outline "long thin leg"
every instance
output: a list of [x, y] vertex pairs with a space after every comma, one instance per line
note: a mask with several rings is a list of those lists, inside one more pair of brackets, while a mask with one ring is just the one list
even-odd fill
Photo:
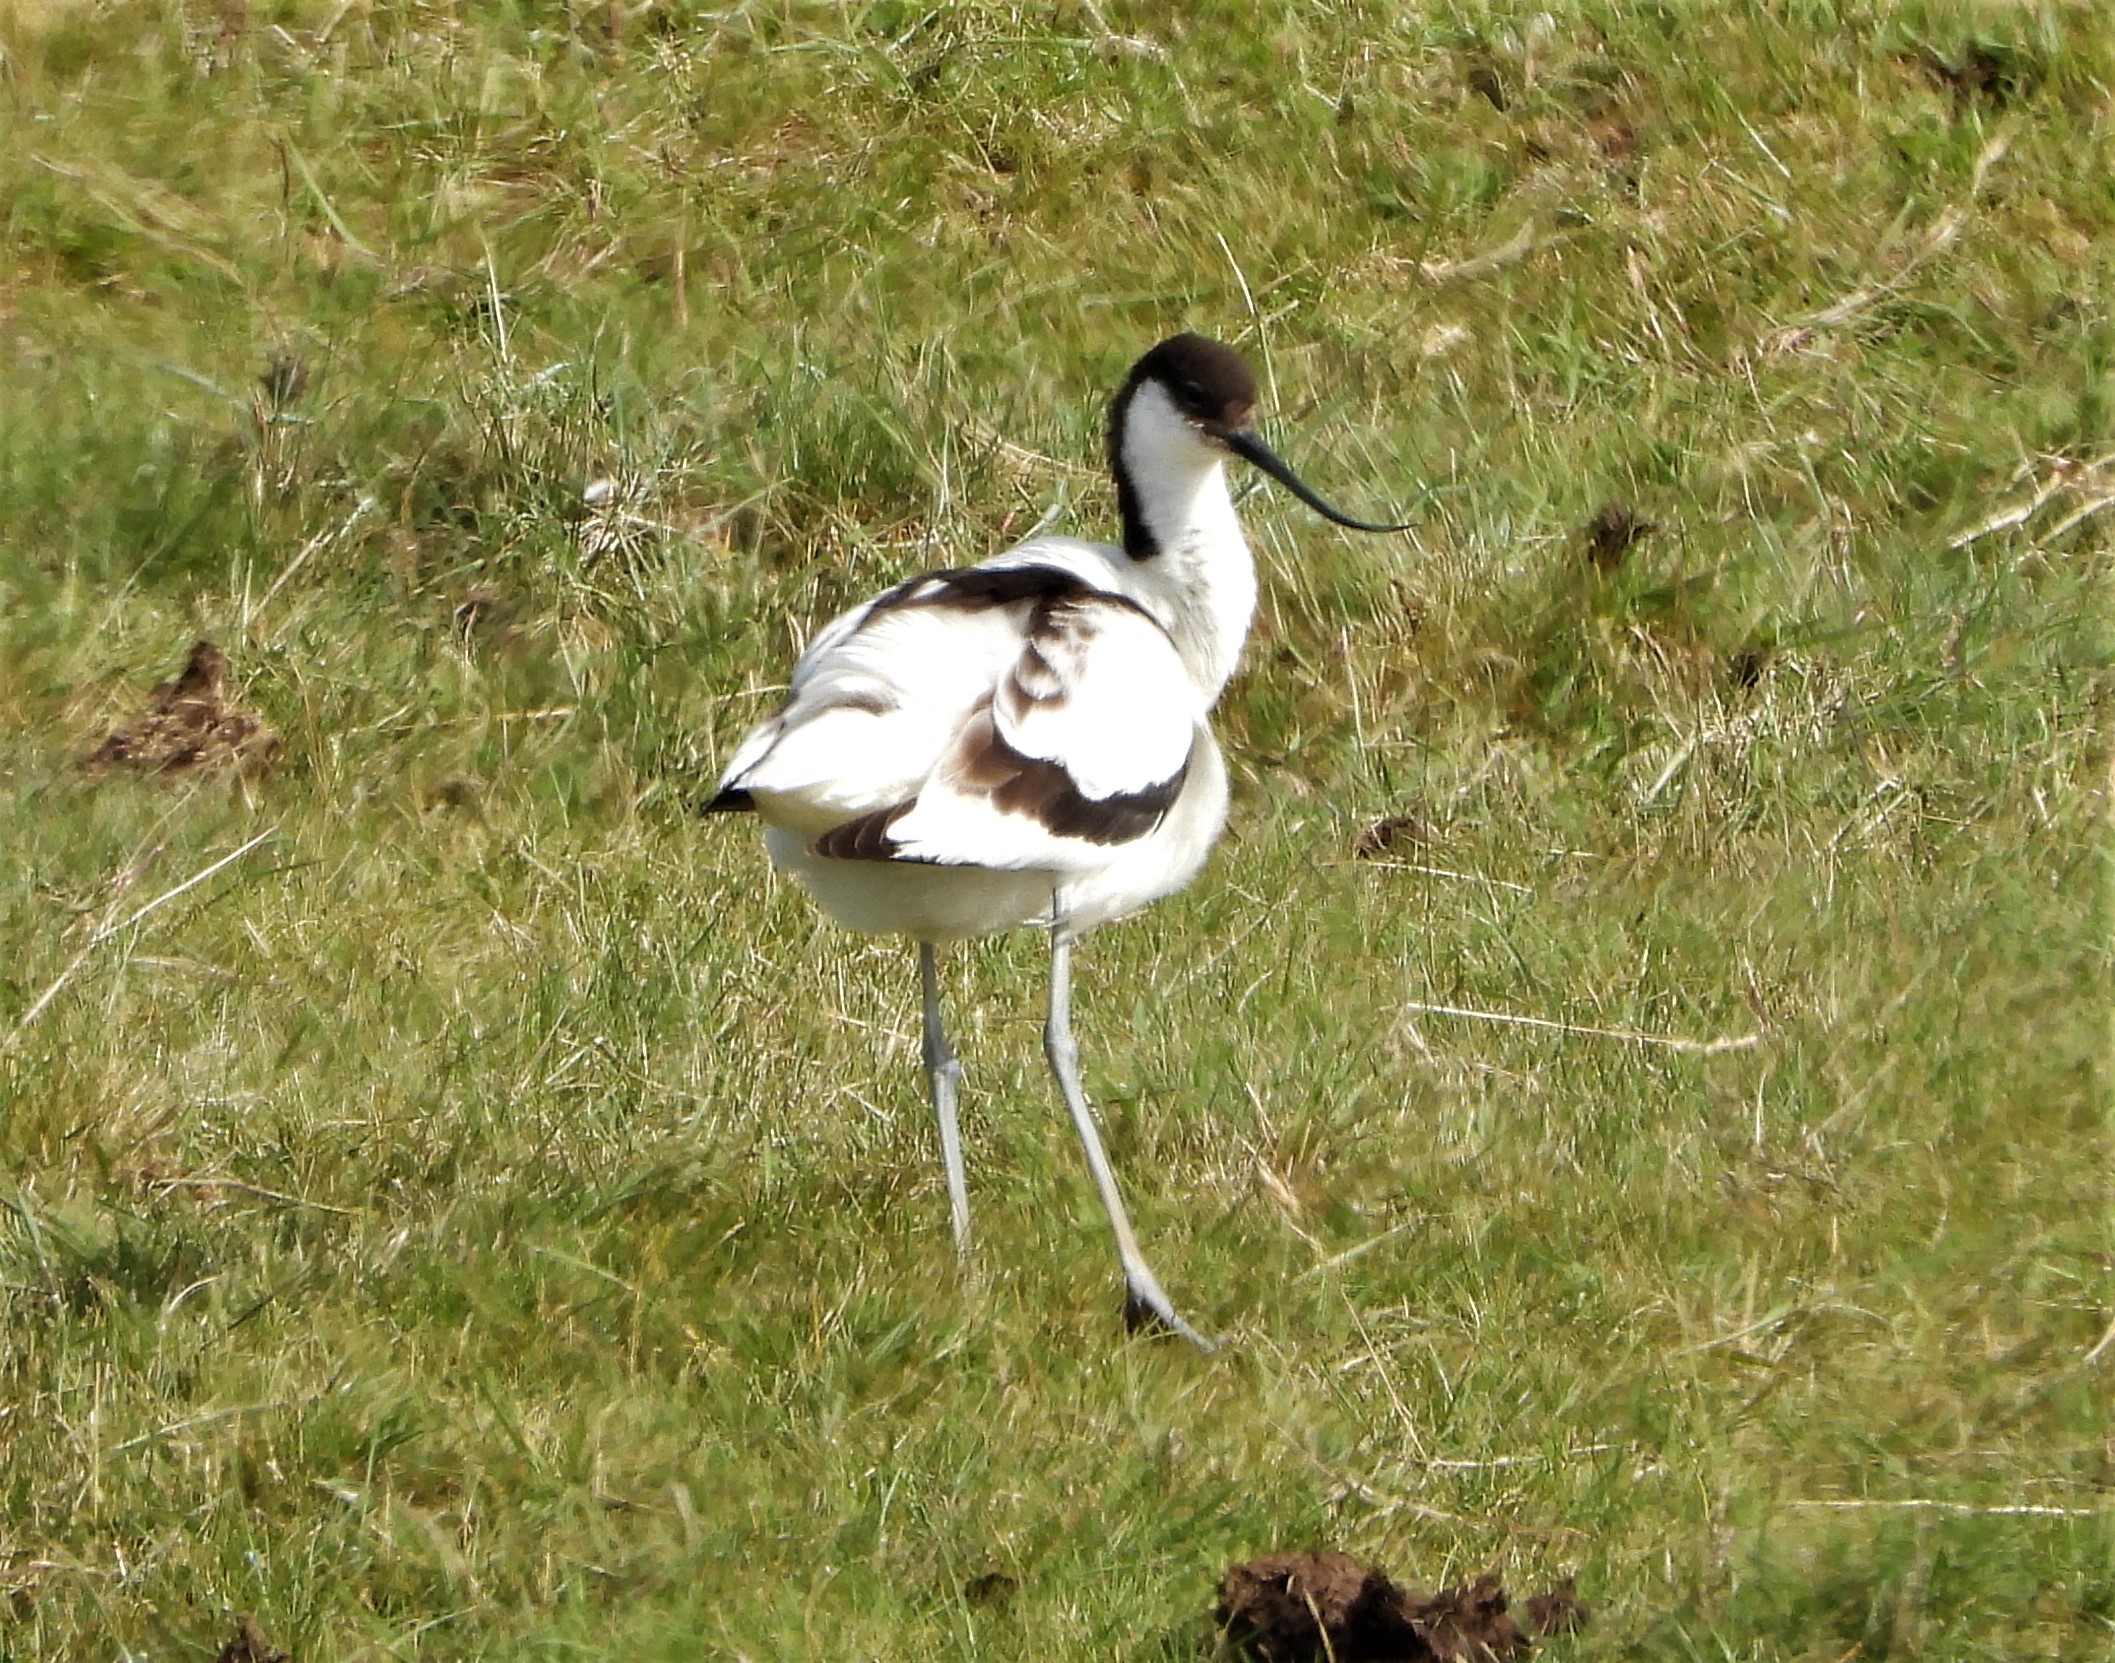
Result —
[[1045, 1037], [1046, 1055], [1082, 1143], [1092, 1175], [1117, 1244], [1126, 1282], [1125, 1322], [1133, 1329], [1157, 1324], [1209, 1352], [1214, 1347], [1178, 1315], [1143, 1258], [1122, 1203], [1098, 1130], [1079, 1080], [1077, 1048], [1070, 1025], [1070, 945], [1054, 923], [1052, 937], [1050, 1001]]
[[948, 1186], [952, 1224], [957, 1251], [965, 1260], [971, 1254], [970, 1219], [957, 1115], [957, 1092], [962, 1070], [948, 1043], [942, 1025], [934, 947], [923, 941], [918, 945], [923, 1002], [923, 1058], [939, 1129], [943, 1162]]

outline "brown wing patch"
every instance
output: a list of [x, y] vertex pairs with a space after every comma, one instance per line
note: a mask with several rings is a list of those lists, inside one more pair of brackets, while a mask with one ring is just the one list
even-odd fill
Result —
[[873, 811], [841, 823], [815, 838], [809, 845], [810, 852], [822, 858], [875, 861], [900, 859], [900, 847], [889, 834], [890, 828], [915, 805], [913, 799], [884, 809]]
[[[1083, 794], [1060, 764], [1023, 755], [996, 732], [988, 702], [973, 714], [943, 770], [946, 783], [962, 795], [987, 797], [999, 811], [1031, 818], [1053, 836], [1107, 846], [1129, 843], [1154, 831], [1179, 798], [1189, 770], [1188, 756], [1172, 777], [1135, 792], [1094, 799]], [[915, 862], [893, 835], [893, 827], [917, 805], [913, 799], [842, 822], [810, 842], [810, 852], [826, 859]]]
[[1041, 598], [1028, 618], [1023, 653], [1001, 684], [995, 697], [1009, 723], [1022, 723], [1031, 706], [1063, 706], [1084, 670], [1088, 650], [1101, 633], [1098, 604], [1106, 600], [1129, 606], [1121, 597], [1090, 591]]
[[1188, 757], [1172, 777], [1134, 792], [1093, 799], [1080, 792], [1069, 773], [1057, 763], [1024, 755], [998, 734], [988, 706], [978, 711], [964, 730], [951, 771], [965, 793], [987, 795], [999, 811], [1031, 817], [1053, 835], [1109, 846], [1131, 841], [1152, 832], [1179, 798], [1189, 767]]

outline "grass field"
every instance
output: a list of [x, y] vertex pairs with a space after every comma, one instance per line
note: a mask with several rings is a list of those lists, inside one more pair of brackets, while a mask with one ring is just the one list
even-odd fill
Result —
[[[1574, 1572], [1596, 1618], [1556, 1659], [2099, 1659], [2115, 1646], [2115, 1207], [2110, 1204], [2108, 815], [2115, 475], [2115, 33], [2091, 4], [918, 4], [0, 3], [0, 1659], [211, 1658], [247, 1612], [301, 1663], [330, 1658], [1187, 1658], [1211, 1651], [1210, 1593], [1228, 1561], [1279, 1547], [1341, 1545], [1423, 1585], [1497, 1568], [1521, 1592]], [[1090, 940], [1078, 966], [1084, 1068], [1153, 1263], [1219, 1355], [1123, 1335], [1113, 1257], [1039, 1053], [1042, 943], [994, 940], [948, 963], [981, 1259], [958, 1275], [921, 1079], [911, 955], [836, 932], [769, 873], [751, 828], [689, 813], [813, 621], [901, 574], [978, 557], [1054, 512], [1076, 530], [1115, 523], [1097, 452], [1104, 400], [1138, 350], [1180, 326], [1237, 341], [1264, 374], [1272, 442], [1346, 509], [1417, 520], [1412, 536], [1349, 539], [1265, 487], [1246, 501], [1266, 597], [1221, 719], [1237, 793], [1231, 835], [1192, 891]], [[208, 635], [284, 749], [268, 774], [90, 772], [83, 760]], [[1651, 523], [1627, 549], [1583, 529], [1610, 503]]]

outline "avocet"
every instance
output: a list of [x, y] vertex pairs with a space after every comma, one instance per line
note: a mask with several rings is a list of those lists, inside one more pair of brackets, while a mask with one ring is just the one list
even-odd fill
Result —
[[1048, 928], [1051, 954], [1045, 1053], [1082, 1144], [1122, 1262], [1126, 1320], [1209, 1345], [1176, 1311], [1139, 1250], [1081, 1083], [1070, 1017], [1071, 945], [1089, 930], [1179, 889], [1195, 877], [1226, 822], [1228, 779], [1208, 718], [1239, 657], [1257, 599], [1256, 573], [1227, 482], [1228, 456], [1254, 464], [1332, 522], [1364, 532], [1402, 531], [1345, 516], [1310, 490], [1255, 432], [1256, 379], [1237, 351], [1191, 333], [1156, 344], [1131, 369], [1110, 407], [1106, 440], [1121, 516], [1121, 546], [1037, 535], [972, 567], [913, 576], [829, 622], [797, 661], [786, 700], [740, 743], [706, 811], [756, 813], [773, 863], [799, 878], [829, 915], [857, 930], [906, 936], [917, 944], [923, 1000], [923, 1058], [938, 1123], [956, 1248], [970, 1253], [970, 1219], [956, 1110], [960, 1068], [942, 1029], [935, 947], [1024, 924]]

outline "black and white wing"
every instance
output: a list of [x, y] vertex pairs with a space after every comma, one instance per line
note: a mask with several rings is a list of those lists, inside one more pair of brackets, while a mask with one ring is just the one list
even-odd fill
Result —
[[1179, 797], [1206, 711], [1168, 635], [1141, 607], [1066, 565], [1017, 562], [917, 577], [831, 622], [802, 656], [786, 702], [747, 735], [726, 772], [714, 809], [749, 808], [808, 839], [815, 854], [831, 858], [1065, 871], [1103, 866], [1115, 848], [1150, 834]]
[[1052, 585], [1019, 615], [1013, 660], [962, 714], [942, 755], [914, 793], [833, 827], [813, 841], [814, 852], [825, 857], [977, 866], [1015, 870], [1087, 871], [1106, 865], [1116, 847], [1146, 837], [1159, 826], [1182, 792], [1203, 713], [1202, 702], [1168, 636], [1154, 619], [1127, 598], [1072, 582]]

